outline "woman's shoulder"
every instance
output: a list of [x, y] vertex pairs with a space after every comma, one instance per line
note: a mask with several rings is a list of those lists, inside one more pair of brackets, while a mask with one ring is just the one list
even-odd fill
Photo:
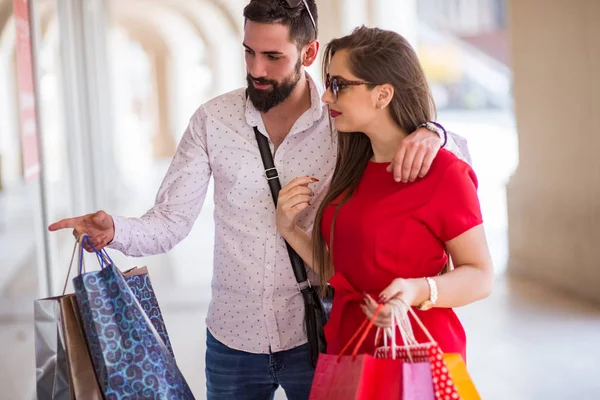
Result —
[[436, 189], [440, 187], [440, 183], [445, 181], [452, 182], [450, 189], [458, 182], [471, 182], [478, 186], [478, 182], [475, 173], [469, 164], [462, 160], [450, 151], [441, 148], [436, 157], [432, 163], [430, 170], [424, 179], [428, 179], [432, 186], [432, 187]]
[[442, 175], [446, 173], [450, 168], [460, 170], [472, 170], [470, 165], [462, 160], [453, 153], [443, 148], [439, 150], [439, 151], [431, 165], [430, 174], [435, 175]]

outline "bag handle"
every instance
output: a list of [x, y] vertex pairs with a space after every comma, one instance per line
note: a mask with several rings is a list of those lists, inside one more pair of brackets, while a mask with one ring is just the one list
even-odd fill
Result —
[[340, 352], [336, 361], [339, 362], [344, 354], [349, 348], [354, 340], [362, 333], [351, 354], [354, 361], [358, 353], [360, 347], [365, 341], [367, 336], [377, 317], [383, 308], [384, 304], [379, 304], [371, 320], [365, 319], [361, 325], [354, 334], [348, 341], [344, 347]]
[[[405, 343], [408, 343], [412, 345], [417, 345], [419, 344], [414, 335], [408, 314], [411, 315], [417, 324], [425, 334], [430, 342], [437, 343], [431, 334], [414, 311], [412, 307], [408, 306], [404, 300], [398, 299], [393, 299], [388, 302], [392, 309], [392, 328], [396, 325], [405, 339]], [[391, 333], [385, 331], [384, 333], [388, 335]]]
[[102, 269], [113, 264], [112, 260], [104, 248], [100, 252], [92, 245], [88, 235], [82, 234], [76, 238], [71, 257], [62, 293], [63, 297], [65, 295], [68, 282], [71, 273], [76, 251], [79, 249], [78, 254], [79, 274], [85, 273], [86, 271], [84, 255], [84, 246], [86, 242], [94, 251]]
[[[406, 349], [408, 357], [411, 363], [414, 362], [411, 354], [410, 347], [419, 345], [414, 335], [410, 321], [408, 318], [402, 318], [403, 311], [401, 308], [402, 303], [393, 301], [389, 304], [391, 311], [392, 326], [384, 330], [383, 338], [385, 347], [388, 348], [388, 337], [391, 337], [391, 358], [395, 360], [397, 347], [396, 336], [396, 330], [399, 331]], [[380, 330], [377, 331], [377, 337], [380, 333]], [[376, 344], [378, 339], [376, 337]]]
[[[383, 329], [383, 335], [384, 347], [388, 348], [388, 338], [391, 338], [391, 358], [396, 359], [396, 350], [400, 347], [406, 349], [409, 360], [413, 362], [411, 348], [421, 345], [416, 339], [408, 316], [409, 312], [427, 337], [430, 343], [437, 343], [420, 319], [411, 307], [406, 304], [402, 299], [394, 299], [388, 302], [391, 308], [392, 327], [382, 329], [378, 329], [375, 341], [376, 347], [379, 342], [379, 335]], [[397, 346], [396, 341], [396, 327], [401, 335], [405, 346]]]
[[[435, 343], [437, 343], [433, 337], [420, 319], [411, 306], [410, 306], [403, 300], [399, 299], [395, 299], [390, 302], [394, 303], [398, 302], [396, 303], [402, 304], [402, 306], [406, 308], [413, 318], [417, 323], [421, 329], [425, 334], [430, 342]], [[403, 314], [405, 315], [407, 320], [408, 320], [408, 314]], [[413, 339], [416, 341], [413, 334]]]
[[83, 248], [82, 241], [83, 235], [79, 235], [76, 239], [73, 249], [71, 258], [69, 264], [69, 266], [66, 277], [62, 293], [63, 297], [65, 294], [68, 282], [71, 272], [76, 252], [79, 247], [78, 258], [78, 263], [80, 266], [80, 271], [82, 268], [85, 272], [85, 263], [83, 259]]
[[95, 253], [101, 267], [101, 269], [105, 269], [104, 268], [114, 264], [114, 263], [104, 248], [101, 251], [97, 250], [91, 242], [90, 237], [85, 234], [81, 236], [81, 242], [79, 272], [80, 276], [84, 270], [83, 252], [83, 248], [86, 244], [90, 246]]

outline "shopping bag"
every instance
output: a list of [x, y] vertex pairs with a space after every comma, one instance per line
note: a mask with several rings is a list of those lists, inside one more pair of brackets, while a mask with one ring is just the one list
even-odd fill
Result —
[[[78, 245], [76, 241], [72, 254], [62, 295], [34, 301], [35, 352], [36, 364], [36, 390], [38, 399], [74, 399], [95, 400], [101, 397], [89, 354], [87, 348], [73, 294], [64, 295]], [[79, 257], [82, 264], [82, 248], [80, 248]]]
[[68, 370], [68, 374], [72, 399], [83, 400], [101, 400], [102, 397], [86, 342], [82, 324], [76, 302], [75, 295], [72, 294], [60, 297], [61, 310]]
[[170, 353], [174, 358], [174, 353], [171, 344], [158, 302], [155, 295], [150, 279], [147, 268], [143, 267], [140, 268], [136, 267], [123, 272], [126, 281], [132, 292], [138, 301]]
[[482, 400], [467, 370], [466, 365], [460, 354], [454, 353], [446, 353], [442, 356], [452, 380], [453, 381], [461, 400]]
[[[392, 329], [379, 329], [376, 336], [376, 345], [379, 341], [379, 336], [383, 331], [384, 345], [375, 349], [374, 358], [403, 360], [406, 364], [424, 363], [429, 366], [431, 373], [431, 381], [426, 382], [424, 376], [410, 388], [416, 391], [423, 391], [423, 396], [430, 395], [429, 387], [433, 388], [433, 397], [428, 397], [437, 400], [443, 400], [460, 399], [458, 391], [450, 375], [441, 350], [437, 343], [411, 307], [407, 306], [404, 302], [397, 300], [389, 302], [392, 307]], [[408, 315], [412, 316], [428, 338], [429, 343], [419, 343], [415, 338]], [[397, 346], [395, 334], [399, 331], [405, 345]], [[387, 344], [387, 340], [391, 340], [391, 345]], [[427, 397], [416, 397], [420, 399], [427, 399]]]
[[60, 297], [53, 297], [34, 301], [34, 333], [36, 368], [36, 390], [38, 399], [65, 400], [70, 400], [71, 396], [68, 374], [68, 368], [66, 359], [64, 335], [61, 310]]
[[435, 400], [433, 380], [430, 362], [403, 362], [402, 387], [402, 400]]
[[[127, 283], [123, 275], [106, 254], [94, 249], [101, 263], [101, 270], [85, 273], [80, 269], [80, 275], [73, 279], [77, 301], [83, 322], [85, 334], [90, 351], [97, 379], [102, 392], [107, 399], [142, 398], [194, 399], [191, 391], [173, 357]], [[82, 240], [93, 249], [93, 246], [87, 236]]]
[[390, 347], [382, 347], [375, 349], [374, 358], [390, 358], [391, 354], [395, 354], [396, 359], [402, 360], [409, 363], [427, 363], [431, 371], [432, 383], [433, 387], [436, 400], [459, 399], [458, 392], [452, 379], [448, 372], [448, 369], [443, 359], [443, 354], [437, 343], [433, 342], [406, 346], [398, 346], [393, 353]]
[[[376, 359], [372, 356], [367, 354], [358, 355], [358, 350], [366, 338], [382, 306], [380, 306], [372, 320], [366, 320], [357, 331], [338, 355], [325, 354], [321, 353], [318, 358], [309, 400], [402, 400], [402, 360]], [[351, 355], [344, 355], [354, 340], [360, 337]]]
[[321, 353], [318, 359], [309, 399], [312, 400], [364, 400], [371, 399], [370, 394], [370, 379], [373, 375], [373, 363], [375, 359], [371, 355], [344, 356], [339, 359], [337, 355], [333, 355]]

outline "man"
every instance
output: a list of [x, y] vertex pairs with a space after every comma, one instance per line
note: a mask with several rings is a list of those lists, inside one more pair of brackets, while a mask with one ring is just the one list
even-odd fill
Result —
[[[299, 176], [314, 176], [320, 180], [311, 186], [315, 194], [312, 206], [303, 212], [297, 224], [310, 231], [318, 204], [325, 192], [335, 165], [336, 137], [331, 135], [327, 108], [321, 101], [321, 93], [304, 68], [314, 63], [319, 49], [317, 38], [317, 9], [314, 1], [253, 0], [245, 8], [244, 43], [248, 86], [220, 96], [201, 106], [192, 117], [158, 193], [155, 205], [141, 218], [113, 217], [102, 211], [60, 221], [50, 226], [50, 231], [73, 227], [75, 235], [86, 232], [97, 249], [107, 246], [130, 256], [146, 256], [166, 252], [187, 236], [203, 205], [211, 173], [215, 182], [215, 240], [212, 294], [207, 320], [206, 378], [208, 399], [269, 399], [280, 384], [290, 399], [308, 399], [314, 370], [308, 363], [308, 349], [303, 324], [303, 300], [295, 281], [284, 241], [276, 231], [275, 212], [253, 129], [255, 125], [269, 140], [282, 185]], [[426, 173], [441, 144], [440, 136], [422, 127], [404, 140], [394, 164], [394, 175], [400, 180], [412, 180]]]

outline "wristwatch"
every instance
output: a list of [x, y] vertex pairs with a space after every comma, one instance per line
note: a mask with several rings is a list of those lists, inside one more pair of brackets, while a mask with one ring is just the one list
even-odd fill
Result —
[[436, 304], [438, 296], [437, 284], [433, 278], [428, 277], [426, 278], [425, 278], [429, 286], [430, 291], [430, 295], [428, 300], [426, 300], [417, 307], [419, 310], [424, 311], [431, 309]]
[[439, 136], [443, 143], [441, 147], [445, 146], [447, 142], [447, 133], [444, 127], [440, 124], [436, 122], [431, 121], [427, 121], [427, 122], [421, 124], [416, 128], [425, 128], [435, 133]]

